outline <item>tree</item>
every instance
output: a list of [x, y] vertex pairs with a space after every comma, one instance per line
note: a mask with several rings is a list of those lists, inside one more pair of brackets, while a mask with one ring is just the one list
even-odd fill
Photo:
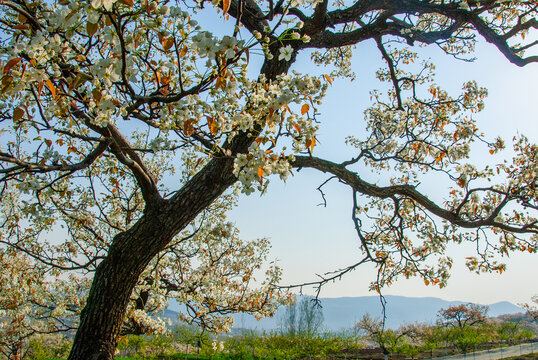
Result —
[[473, 348], [477, 345], [486, 342], [490, 328], [486, 322], [488, 307], [483, 305], [469, 303], [459, 305], [449, 306], [448, 308], [439, 310], [438, 315], [438, 323], [445, 328], [444, 335], [445, 339], [463, 352]]
[[23, 358], [29, 347], [33, 335], [70, 331], [75, 328], [77, 313], [80, 308], [77, 303], [80, 296], [79, 292], [88, 287], [88, 280], [80, 279], [77, 284], [69, 279], [55, 279], [51, 281], [46, 281], [46, 271], [41, 264], [34, 264], [27, 257], [10, 249], [4, 251], [0, 250], [0, 282], [2, 286], [0, 294], [0, 350], [6, 358]]
[[282, 331], [287, 334], [293, 336], [304, 336], [309, 338], [318, 333], [323, 322], [324, 318], [321, 306], [317, 302], [315, 298], [308, 296], [302, 296], [298, 299], [296, 298], [293, 303], [287, 306], [284, 311], [279, 320]]
[[293, 336], [297, 335], [298, 329], [297, 323], [298, 321], [297, 307], [298, 308], [296, 300], [295, 300], [284, 309], [284, 313], [280, 316], [279, 320], [281, 331], [286, 334]]
[[444, 335], [447, 340], [447, 342], [464, 353], [468, 352], [469, 350], [474, 349], [477, 345], [482, 344], [487, 342], [491, 339], [490, 334], [489, 327], [484, 324], [474, 326], [469, 326], [462, 328], [444, 328]]
[[415, 337], [416, 332], [418, 329], [415, 325], [403, 326], [396, 330], [384, 328], [384, 324], [382, 320], [372, 318], [370, 314], [367, 313], [362, 317], [360, 321], [355, 324], [354, 329], [358, 335], [363, 337], [373, 342], [381, 348], [386, 360], [389, 354], [391, 354], [402, 351], [407, 353], [412, 356], [416, 355], [415, 348], [410, 346], [408, 340]]
[[[534, 321], [538, 321], [538, 308], [534, 305], [524, 304], [523, 307], [527, 310], [528, 316], [534, 320]], [[536, 304], [538, 304], [538, 296], [533, 296], [532, 299], [532, 301]]]
[[512, 343], [514, 342], [518, 343], [525, 339], [529, 339], [534, 337], [533, 332], [529, 330], [524, 328], [520, 322], [510, 321], [503, 321], [497, 325], [497, 336], [500, 341], [502, 346], [502, 342], [508, 342]]
[[[166, 297], [174, 297], [188, 306], [183, 318], [217, 330], [227, 330], [231, 321], [223, 315], [240, 310], [261, 316], [269, 314], [286, 298], [275, 287], [280, 271], [273, 265], [259, 289], [250, 289], [255, 270], [261, 267], [267, 253], [267, 241], [243, 242], [224, 216], [242, 192], [266, 191], [270, 174], [285, 179], [293, 169], [307, 168], [327, 173], [353, 190], [352, 216], [365, 258], [317, 283], [322, 285], [369, 261], [377, 265], [378, 275], [371, 288], [378, 289], [400, 277], [421, 276], [427, 284], [445, 285], [452, 261], [443, 255], [447, 243], [476, 242], [478, 253], [467, 261], [473, 271], [504, 271], [504, 265], [495, 262], [494, 255], [537, 249], [536, 146], [522, 136], [515, 143], [513, 161], [481, 169], [467, 163], [472, 140], [483, 140], [495, 157], [505, 145], [502, 139], [490, 140], [478, 130], [473, 114], [481, 110], [486, 91], [470, 80], [459, 95], [452, 96], [434, 81], [434, 65], [409, 49], [418, 45], [438, 45], [447, 55], [470, 60], [479, 37], [491, 43], [512, 63], [521, 67], [538, 61], [537, 56], [523, 54], [533, 50], [537, 11], [534, 1], [422, 1], [418, 0], [337, 2], [284, 0], [278, 1], [229, 0], [184, 2], [117, 0], [68, 0], [46, 1], [6, 0], [0, 4], [1, 52], [0, 122], [1, 244], [44, 270], [47, 282], [65, 278], [60, 274], [71, 271], [73, 278], [92, 279], [90, 288], [75, 293], [79, 295], [67, 308], [82, 308], [70, 359], [112, 359], [120, 333], [142, 333], [161, 326], [152, 314], [166, 306]], [[366, 128], [364, 135], [350, 136], [347, 141], [357, 151], [354, 158], [339, 164], [315, 156], [320, 102], [336, 78], [353, 78], [350, 60], [356, 43], [372, 41], [387, 65], [376, 76], [391, 87], [387, 92], [373, 91], [371, 107], [365, 112]], [[418, 186], [424, 173], [437, 172], [453, 184], [438, 204]], [[331, 69], [319, 78], [289, 71], [300, 55], [310, 51], [313, 62]], [[214, 35], [196, 23], [197, 15], [227, 18], [228, 35]], [[264, 56], [257, 76], [246, 71], [250, 59]], [[377, 185], [363, 179], [368, 167], [383, 175]]]
[[299, 306], [299, 324], [298, 328], [300, 334], [309, 338], [313, 336], [319, 332], [324, 320], [324, 318], [321, 306], [314, 298], [310, 297], [302, 297]]
[[442, 325], [449, 327], [460, 328], [460, 329], [484, 323], [486, 321], [487, 317], [488, 306], [470, 303], [450, 306], [449, 307], [438, 311], [438, 322]]
[[431, 357], [434, 358], [434, 350], [435, 350], [445, 345], [446, 338], [443, 335], [442, 327], [438, 326], [432, 326], [425, 324], [421, 324], [423, 325], [417, 327], [417, 333], [422, 349], [431, 351]]

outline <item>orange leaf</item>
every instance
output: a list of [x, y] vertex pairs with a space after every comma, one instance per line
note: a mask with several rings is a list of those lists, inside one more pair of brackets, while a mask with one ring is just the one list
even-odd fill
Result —
[[425, 279], [424, 282], [426, 286], [428, 286], [430, 282], [428, 279]]
[[208, 124], [211, 134], [216, 135], [218, 131], [218, 127], [216, 123], [216, 122], [213, 117], [207, 117]]
[[183, 131], [185, 135], [190, 136], [194, 133], [194, 123], [198, 121], [195, 119], [190, 119], [186, 121], [185, 122], [183, 125]]
[[258, 167], [258, 171], [257, 173], [260, 178], [262, 178], [264, 173], [264, 171], [262, 167], [260, 166]]
[[223, 10], [223, 14], [226, 14], [228, 11], [230, 7], [231, 1], [232, 0], [223, 0], [223, 5], [222, 3]]
[[326, 74], [324, 76], [327, 81], [328, 81], [331, 86], [332, 84], [332, 80], [330, 76]]
[[164, 38], [162, 42], [163, 47], [165, 51], [169, 51], [168, 50], [173, 47], [174, 41], [173, 37], [167, 37], [169, 38]]
[[171, 76], [167, 76], [161, 75], [161, 79], [160, 80], [161, 84], [165, 86], [169, 84], [171, 80]]
[[130, 7], [133, 7], [134, 5], [134, 1], [132, 0], [118, 0], [119, 3], [126, 5]]
[[188, 50], [188, 49], [185, 45], [180, 52], [179, 55], [180, 58], [185, 56], [187, 54]]
[[43, 88], [44, 86], [44, 81], [40, 81], [42, 82], [39, 82], [38, 87], [38, 96], [40, 96]]
[[56, 89], [54, 85], [49, 78], [48, 80], [47, 78], [46, 82], [47, 86], [49, 89], [52, 95], [53, 99], [56, 99], [57, 97]]
[[3, 71], [4, 75], [8, 73], [12, 68], [22, 60], [20, 57], [16, 57], [18, 58], [13, 58], [8, 61], [5, 66]]
[[293, 113], [287, 104], [285, 107], [285, 109], [287, 109], [290, 114], [294, 114]]
[[298, 131], [299, 135], [300, 137], [302, 132], [301, 129], [298, 125], [299, 124], [294, 124], [294, 128]]
[[216, 81], [216, 87], [221, 89], [224, 90], [226, 86], [226, 81], [224, 77], [219, 76]]
[[314, 137], [311, 141], [310, 147], [309, 145], [311, 151], [313, 151], [316, 144], [316, 138]]
[[301, 114], [303, 115], [308, 112], [308, 111], [310, 108], [308, 104], [304, 104], [301, 108]]
[[46, 139], [44, 140], [47, 146], [50, 147], [51, 147], [52, 143], [53, 142], [49, 139]]
[[17, 107], [13, 112], [13, 121], [16, 122], [20, 121], [20, 120], [23, 116], [24, 115], [24, 111], [21, 107]]

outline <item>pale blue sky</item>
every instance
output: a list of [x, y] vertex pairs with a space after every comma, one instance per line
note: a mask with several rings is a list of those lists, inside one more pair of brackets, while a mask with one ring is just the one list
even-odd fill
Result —
[[[315, 275], [343, 267], [359, 259], [361, 255], [351, 219], [351, 193], [349, 189], [336, 183], [326, 188], [328, 203], [326, 208], [317, 205], [322, 200], [315, 188], [327, 178], [311, 170], [303, 170], [284, 183], [273, 177], [267, 194], [261, 197], [257, 194], [241, 198], [238, 208], [233, 211], [231, 218], [238, 226], [243, 238], [269, 237], [273, 245], [271, 260], [277, 259], [284, 270], [283, 283], [300, 283], [316, 279]], [[485, 110], [477, 116], [479, 126], [490, 140], [501, 134], [506, 141], [518, 133], [527, 135], [534, 142], [538, 141], [538, 118], [537, 105], [538, 63], [521, 69], [511, 64], [490, 44], [480, 43], [477, 48], [477, 60], [473, 63], [466, 63], [449, 58], [433, 48], [419, 50], [436, 63], [438, 83], [455, 96], [465, 81], [474, 80], [489, 90]], [[464, 258], [473, 252], [473, 245], [449, 250], [455, 259], [453, 275], [446, 288], [426, 287], [421, 280], [403, 280], [385, 290], [386, 294], [409, 296], [433, 296], [451, 300], [472, 301], [486, 304], [506, 300], [515, 303], [528, 302], [532, 296], [538, 294], [535, 276], [538, 272], [538, 254], [514, 254], [507, 260], [508, 271], [502, 274], [472, 274], [464, 267]], [[364, 131], [363, 110], [369, 103], [369, 91], [379, 85], [374, 78], [376, 69], [383, 63], [373, 43], [358, 46], [353, 62], [358, 78], [352, 83], [338, 79], [329, 91], [319, 117], [322, 123], [319, 135], [320, 144], [314, 154], [337, 162], [350, 158], [352, 154], [343, 142], [346, 135]], [[376, 276], [372, 268], [363, 267], [334, 284], [328, 285], [321, 293], [322, 297], [374, 295], [368, 292], [368, 284]], [[305, 55], [293, 66], [304, 73], [311, 68]], [[437, 184], [433, 176], [423, 181], [423, 189], [433, 189]], [[474, 158], [477, 163], [494, 160], [490, 157]]]

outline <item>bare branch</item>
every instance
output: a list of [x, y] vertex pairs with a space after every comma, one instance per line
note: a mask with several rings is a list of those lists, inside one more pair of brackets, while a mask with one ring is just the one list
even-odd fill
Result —
[[538, 226], [534, 225], [528, 227], [524, 225], [520, 226], [511, 225], [497, 221], [495, 214], [499, 211], [496, 211], [488, 217], [472, 221], [463, 218], [455, 212], [447, 210], [436, 204], [410, 185], [396, 185], [384, 187], [379, 187], [369, 183], [360, 178], [357, 174], [347, 169], [343, 166], [320, 158], [301, 156], [297, 156], [293, 164], [294, 167], [303, 168], [303, 167], [312, 168], [335, 175], [342, 181], [357, 191], [363, 194], [384, 199], [397, 195], [411, 199], [432, 213], [439, 217], [463, 228], [495, 227], [507, 231], [515, 233], [538, 233]]

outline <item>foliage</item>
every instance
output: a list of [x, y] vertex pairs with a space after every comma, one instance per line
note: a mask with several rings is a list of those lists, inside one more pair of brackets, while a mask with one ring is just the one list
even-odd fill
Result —
[[178, 346], [177, 342], [179, 341], [169, 335], [162, 335], [158, 334], [152, 335], [134, 335], [130, 334], [121, 338], [117, 348], [119, 355], [135, 358], [151, 358], [174, 354], [184, 349]]
[[401, 326], [398, 330], [389, 329], [385, 329], [383, 321], [378, 318], [374, 319], [367, 312], [360, 321], [355, 324], [354, 329], [358, 335], [374, 343], [382, 349], [384, 354], [389, 354], [401, 352], [411, 355], [415, 355], [415, 349], [414, 344], [410, 344], [416, 336], [417, 326]]
[[477, 304], [469, 303], [465, 304], [449, 306], [448, 308], [439, 310], [438, 315], [438, 324], [440, 324], [441, 338], [464, 353], [480, 344], [484, 343], [493, 338], [493, 333], [492, 325], [487, 322], [487, 315], [488, 307]]
[[71, 339], [66, 338], [61, 334], [55, 334], [53, 335], [36, 335], [31, 337], [29, 341], [29, 348], [27, 353], [27, 357], [33, 360], [66, 359], [71, 348], [72, 343]]
[[350, 352], [355, 352], [362, 347], [357, 338], [344, 334], [324, 334], [307, 337], [288, 334], [273, 333], [260, 335], [253, 332], [248, 332], [239, 337], [230, 337], [224, 340], [223, 348], [231, 357], [241, 359], [287, 359], [313, 357], [326, 357], [332, 354], [338, 354]]
[[499, 324], [496, 324], [496, 336], [501, 342], [518, 343], [524, 340], [528, 340], [533, 339], [535, 335], [533, 331], [526, 329], [520, 322], [504, 321]]
[[[277, 286], [281, 272], [275, 264], [265, 264], [269, 248], [267, 239], [244, 241], [225, 217], [241, 193], [266, 192], [271, 174], [285, 180], [295, 168], [308, 168], [329, 174], [353, 190], [353, 224], [364, 256], [353, 264], [312, 284], [319, 287], [370, 261], [379, 271], [370, 288], [377, 290], [401, 277], [420, 276], [426, 284], [445, 286], [453, 261], [444, 254], [448, 243], [476, 242], [477, 253], [467, 258], [467, 266], [474, 271], [504, 271], [505, 265], [496, 259], [513, 251], [537, 252], [537, 147], [523, 135], [514, 140], [514, 158], [508, 162], [500, 153], [506, 142], [478, 130], [475, 114], [482, 109], [487, 91], [471, 80], [464, 83], [460, 94], [450, 94], [435, 82], [434, 64], [411, 50], [416, 45], [436, 45], [449, 55], [470, 60], [479, 37], [493, 44], [511, 62], [521, 67], [538, 60], [524, 53], [534, 50], [537, 10], [533, 1], [360, 1], [286, 0], [282, 1], [242, 0], [205, 1], [73, 0], [42, 1], [10, 0], [1, 1], [0, 86], [0, 259], [4, 267], [24, 273], [1, 278], [0, 317], [9, 323], [2, 349], [14, 346], [33, 333], [30, 322], [46, 332], [78, 327], [70, 359], [111, 358], [121, 335], [165, 332], [165, 324], [154, 315], [165, 308], [170, 297], [187, 306], [182, 319], [218, 332], [229, 330], [233, 311], [249, 312], [258, 317], [271, 315], [279, 304], [288, 303], [288, 295]], [[365, 130], [346, 139], [354, 154], [343, 164], [316, 157], [321, 101], [337, 78], [354, 78], [351, 62], [354, 45], [367, 41], [373, 42], [387, 66], [376, 72], [382, 90], [371, 90], [372, 105], [365, 111]], [[449, 184], [439, 203], [431, 200], [420, 185], [430, 172], [443, 176]], [[310, 53], [312, 61], [330, 72], [313, 77], [289, 70], [302, 53]], [[485, 144], [498, 165], [478, 167], [468, 160], [474, 140]], [[198, 15], [223, 19], [227, 35], [215, 35], [196, 22]], [[248, 68], [254, 55], [264, 62], [256, 72]], [[379, 184], [365, 181], [369, 173], [379, 174]], [[12, 285], [13, 276], [24, 280], [19, 289]]]
[[492, 340], [493, 338], [490, 326], [482, 324], [482, 325], [471, 326], [463, 327], [464, 328], [455, 327], [445, 328], [442, 330], [445, 341], [463, 353], [467, 352], [480, 344], [482, 344]]
[[208, 345], [211, 341], [210, 336], [208, 332], [204, 332], [200, 327], [193, 324], [175, 324], [172, 329], [172, 335], [174, 340], [182, 344], [186, 345], [186, 352], [190, 353], [192, 348], [196, 348], [201, 349], [203, 345]]

